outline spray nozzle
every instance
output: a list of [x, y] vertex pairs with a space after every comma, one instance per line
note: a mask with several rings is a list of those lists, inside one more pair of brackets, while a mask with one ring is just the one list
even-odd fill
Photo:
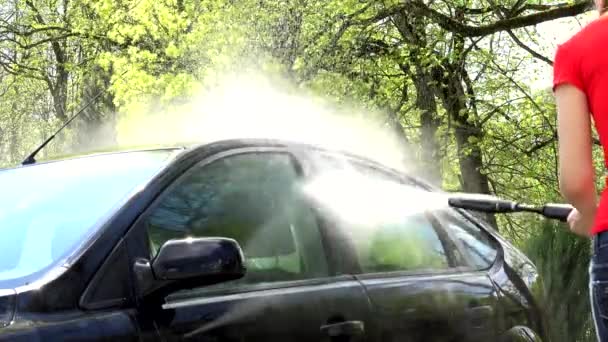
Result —
[[531, 212], [539, 214], [550, 219], [556, 219], [565, 222], [568, 216], [573, 209], [572, 205], [562, 204], [554, 204], [552, 203], [541, 206], [536, 206], [518, 203], [513, 201], [505, 200], [496, 198], [474, 197], [470, 198], [457, 196], [448, 198], [448, 203], [451, 207], [488, 213], [503, 213], [526, 212]]
[[506, 213], [513, 212], [517, 211], [517, 203], [511, 201], [496, 199], [465, 198], [455, 197], [457, 198], [449, 198], [448, 202], [450, 206], [463, 209], [491, 213]]

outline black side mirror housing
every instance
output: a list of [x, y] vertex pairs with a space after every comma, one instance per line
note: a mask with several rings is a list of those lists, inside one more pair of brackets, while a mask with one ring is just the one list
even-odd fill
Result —
[[235, 240], [226, 238], [186, 238], [169, 240], [162, 245], [156, 257], [151, 261], [144, 259], [140, 259], [135, 262], [134, 269], [138, 285], [138, 298], [144, 298], [152, 295], [163, 296], [174, 291], [219, 283], [238, 279], [243, 277], [246, 271], [242, 249]]

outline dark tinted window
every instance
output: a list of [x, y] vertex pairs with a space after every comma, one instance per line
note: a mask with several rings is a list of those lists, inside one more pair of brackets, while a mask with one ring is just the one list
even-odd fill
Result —
[[450, 268], [449, 258], [444, 247], [443, 241], [425, 212], [426, 208], [422, 194], [428, 192], [412, 185], [404, 184], [397, 178], [388, 173], [347, 160], [325, 156], [317, 158], [320, 172], [312, 181], [313, 187], [308, 188], [310, 195], [337, 219], [343, 227], [344, 233], [352, 243], [356, 251], [355, 256], [359, 262], [362, 272], [367, 273], [401, 271], [442, 270]]
[[300, 180], [290, 156], [286, 154], [250, 153], [226, 157], [206, 165], [198, 165], [185, 176], [166, 194], [148, 219], [148, 228], [152, 255], [168, 239], [184, 237], [226, 237], [235, 239], [243, 248], [246, 260], [247, 272], [245, 278], [232, 283], [254, 283], [308, 279], [327, 275], [327, 265], [316, 218], [303, 199]]
[[478, 269], [485, 269], [490, 267], [493, 263], [498, 253], [495, 243], [485, 231], [458, 213], [444, 216], [444, 225], [454, 237], [456, 243], [463, 252], [465, 258], [468, 264]]
[[356, 228], [352, 235], [354, 241], [362, 271], [368, 273], [398, 271], [433, 270], [440, 270], [449, 268], [448, 259], [442, 243], [437, 233], [429, 220], [423, 215], [413, 215], [394, 222], [389, 222], [361, 228]]

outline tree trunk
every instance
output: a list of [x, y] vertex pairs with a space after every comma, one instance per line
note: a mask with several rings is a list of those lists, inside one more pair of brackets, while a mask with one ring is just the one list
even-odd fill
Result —
[[117, 143], [116, 125], [116, 109], [113, 96], [109, 91], [95, 99], [100, 93], [106, 91], [110, 86], [110, 75], [96, 66], [83, 81], [84, 84], [81, 96], [80, 107], [84, 107], [93, 100], [93, 103], [85, 109], [81, 116], [75, 123], [77, 131], [75, 145], [71, 148], [75, 152], [85, 152], [89, 151], [116, 147]]
[[[418, 18], [407, 17], [411, 14], [404, 12], [400, 12], [393, 16], [393, 21], [397, 29], [405, 40], [412, 44], [412, 49], [409, 62], [413, 64], [415, 74], [412, 78], [416, 91], [416, 107], [421, 111], [420, 120], [421, 162], [423, 170], [424, 178], [428, 181], [440, 186], [442, 173], [441, 166], [440, 145], [436, 134], [441, 122], [437, 112], [437, 105], [435, 97], [435, 92], [430, 82], [433, 80], [430, 68], [422, 63], [419, 56], [423, 50], [427, 48], [427, 44], [424, 30], [425, 24]], [[404, 73], [408, 74], [410, 71], [402, 64], [401, 68]]]
[[422, 151], [422, 156], [421, 156], [423, 168], [425, 172], [425, 177], [428, 181], [437, 185], [441, 185], [441, 180], [442, 172], [441, 165], [440, 146], [438, 141], [437, 132], [441, 123], [437, 113], [437, 105], [431, 83], [431, 77], [418, 63], [416, 66], [417, 74], [414, 78], [414, 83], [416, 90], [416, 107], [421, 111], [420, 116], [420, 139]]
[[[9, 121], [12, 127], [10, 127], [10, 136], [8, 144], [9, 148], [8, 155], [9, 153], [9, 161], [11, 164], [15, 164], [20, 156], [18, 156], [18, 129], [19, 125], [13, 121], [19, 117], [11, 117], [10, 121]], [[17, 108], [17, 103], [13, 102], [11, 106], [11, 113], [16, 113], [18, 109]], [[20, 92], [16, 91], [17, 95]]]
[[[473, 120], [469, 120], [469, 110], [466, 104], [465, 90], [463, 84], [462, 76], [465, 71], [461, 69], [460, 64], [443, 63], [443, 68], [436, 68], [434, 72], [434, 77], [438, 84], [438, 93], [440, 98], [447, 113], [452, 119], [454, 123], [454, 133], [456, 140], [461, 177], [461, 187], [464, 192], [483, 194], [490, 194], [490, 189], [487, 175], [482, 172], [483, 168], [483, 156], [479, 143], [483, 137], [483, 133], [480, 127]], [[498, 229], [496, 219], [493, 214], [481, 215], [494, 227]]]
[[67, 102], [68, 75], [64, 68], [57, 66], [57, 72], [58, 74], [54, 85], [51, 91], [53, 99], [53, 105], [55, 112], [56, 117], [62, 121], [62, 122], [66, 122], [68, 120], [68, 116], [66, 112]]
[[[69, 72], [66, 68], [67, 61], [67, 57], [66, 53], [67, 49], [67, 43], [66, 38], [50, 38], [50, 43], [55, 59], [55, 73], [48, 74], [46, 80], [53, 98], [53, 103], [55, 114], [62, 122], [66, 122], [68, 119], [66, 112], [68, 83], [69, 79]], [[32, 0], [26, 0], [25, 3], [31, 9], [38, 24], [43, 25], [47, 25], [45, 20], [40, 12]], [[66, 0], [64, 4], [64, 21], [67, 17], [67, 8], [68, 4]]]
[[409, 140], [405, 132], [398, 112], [388, 109], [387, 122], [399, 146], [400, 163], [406, 167], [410, 167], [416, 161], [411, 159], [411, 154], [409, 153], [411, 145]]

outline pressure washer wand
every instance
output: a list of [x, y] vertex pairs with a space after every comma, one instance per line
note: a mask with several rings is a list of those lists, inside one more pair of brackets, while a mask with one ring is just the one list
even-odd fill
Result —
[[556, 204], [552, 203], [539, 206], [528, 205], [506, 200], [490, 198], [477, 198], [455, 197], [450, 197], [447, 202], [451, 207], [488, 213], [503, 213], [526, 212], [531, 212], [539, 214], [550, 219], [556, 219], [563, 222], [566, 222], [568, 216], [573, 209], [572, 206], [565, 204]]

